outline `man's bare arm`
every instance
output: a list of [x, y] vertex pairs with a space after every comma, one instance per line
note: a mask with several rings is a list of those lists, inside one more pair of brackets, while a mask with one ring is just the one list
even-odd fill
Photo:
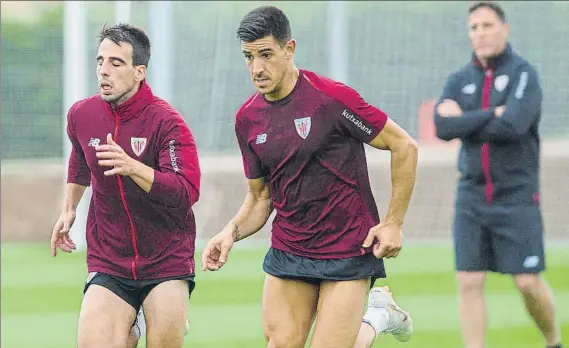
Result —
[[248, 179], [248, 191], [244, 201], [237, 214], [233, 217], [224, 230], [231, 231], [234, 241], [238, 241], [247, 237], [259, 231], [264, 226], [273, 210], [270, 191], [269, 187], [263, 178], [257, 179]]
[[67, 183], [63, 206], [63, 212], [75, 212], [80, 201], [87, 187], [85, 186], [73, 183]]
[[57, 250], [58, 248], [65, 252], [69, 253], [75, 250], [76, 246], [69, 235], [69, 233], [75, 219], [76, 211], [78, 205], [85, 191], [86, 186], [74, 183], [67, 183], [66, 188], [62, 211], [58, 219], [53, 228], [50, 243], [53, 258], [57, 255]]
[[416, 141], [406, 132], [392, 120], [388, 120], [385, 126], [382, 130], [369, 144], [376, 148], [391, 151], [391, 169], [392, 193], [387, 215], [384, 222], [389, 223], [403, 224], [404, 217], [409, 206], [416, 177], [416, 172], [418, 157], [418, 146]]

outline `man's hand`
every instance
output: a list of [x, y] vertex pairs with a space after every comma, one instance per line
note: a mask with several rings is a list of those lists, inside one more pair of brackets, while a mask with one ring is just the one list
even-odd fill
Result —
[[51, 242], [50, 241], [53, 258], [57, 255], [57, 248], [58, 248], [65, 252], [70, 253], [77, 248], [75, 244], [69, 235], [70, 229], [74, 222], [76, 214], [73, 210], [69, 212], [63, 212], [60, 216], [55, 225], [52, 231]]
[[504, 113], [506, 111], [506, 107], [504, 105], [502, 106], [496, 107], [495, 112], [494, 110], [494, 115], [497, 117], [501, 117]]
[[445, 99], [444, 101], [437, 106], [437, 114], [443, 117], [458, 117], [462, 115], [463, 114], [462, 110], [456, 101], [449, 99]]
[[232, 247], [235, 239], [234, 236], [237, 230], [236, 226], [229, 224], [219, 233], [212, 238], [208, 243], [202, 253], [202, 270], [205, 271], [209, 270], [212, 271], [217, 271], [227, 262], [228, 254]]
[[100, 145], [96, 147], [97, 154], [96, 155], [99, 159], [98, 163], [99, 165], [113, 168], [104, 172], [105, 176], [110, 176], [118, 174], [124, 176], [129, 176], [133, 174], [140, 163], [128, 156], [124, 150], [113, 140], [111, 134], [107, 134], [107, 145]]
[[371, 228], [363, 244], [364, 249], [370, 247], [377, 238], [378, 243], [373, 246], [373, 253], [376, 258], [388, 258], [397, 257], [402, 247], [402, 231], [401, 224], [394, 222], [386, 221]]

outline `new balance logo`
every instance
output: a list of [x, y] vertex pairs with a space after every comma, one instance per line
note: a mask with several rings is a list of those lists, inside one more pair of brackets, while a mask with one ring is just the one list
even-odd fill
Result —
[[267, 138], [267, 134], [265, 133], [257, 135], [256, 140], [256, 144], [262, 144], [266, 142]]
[[99, 146], [100, 142], [100, 139], [98, 138], [90, 138], [89, 142], [88, 142], [87, 146], [94, 147], [95, 147]]

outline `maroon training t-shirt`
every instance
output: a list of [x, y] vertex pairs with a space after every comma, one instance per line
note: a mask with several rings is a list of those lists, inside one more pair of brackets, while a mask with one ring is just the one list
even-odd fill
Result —
[[379, 223], [379, 216], [369, 181], [364, 145], [376, 137], [387, 122], [388, 116], [379, 109], [369, 104], [352, 88], [309, 71], [300, 70], [299, 78], [293, 90], [287, 97], [272, 103], [257, 92], [241, 107], [236, 116], [235, 130], [242, 155], [246, 178], [252, 179], [264, 177], [270, 187], [273, 204], [277, 214], [272, 225], [272, 248], [306, 257], [321, 259], [336, 259], [362, 255], [371, 250], [363, 250], [361, 246], [370, 228]]

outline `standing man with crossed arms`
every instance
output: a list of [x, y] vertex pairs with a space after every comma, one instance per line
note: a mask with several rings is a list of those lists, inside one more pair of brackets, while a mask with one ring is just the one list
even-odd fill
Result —
[[507, 41], [509, 30], [504, 11], [494, 2], [479, 2], [468, 9], [468, 33], [474, 50], [471, 63], [449, 76], [435, 113], [436, 135], [443, 140], [460, 139], [462, 143], [459, 159], [459, 169], [462, 175], [458, 184], [454, 223], [454, 238], [461, 324], [466, 348], [483, 348], [485, 344], [486, 312], [483, 289], [487, 271], [511, 275], [523, 297], [527, 310], [540, 330], [548, 348], [561, 348], [560, 334], [556, 324], [554, 303], [552, 292], [540, 273], [545, 270], [545, 260], [539, 191], [539, 173], [540, 143], [538, 128], [541, 115], [542, 92], [536, 70], [524, 59], [515, 53]]

